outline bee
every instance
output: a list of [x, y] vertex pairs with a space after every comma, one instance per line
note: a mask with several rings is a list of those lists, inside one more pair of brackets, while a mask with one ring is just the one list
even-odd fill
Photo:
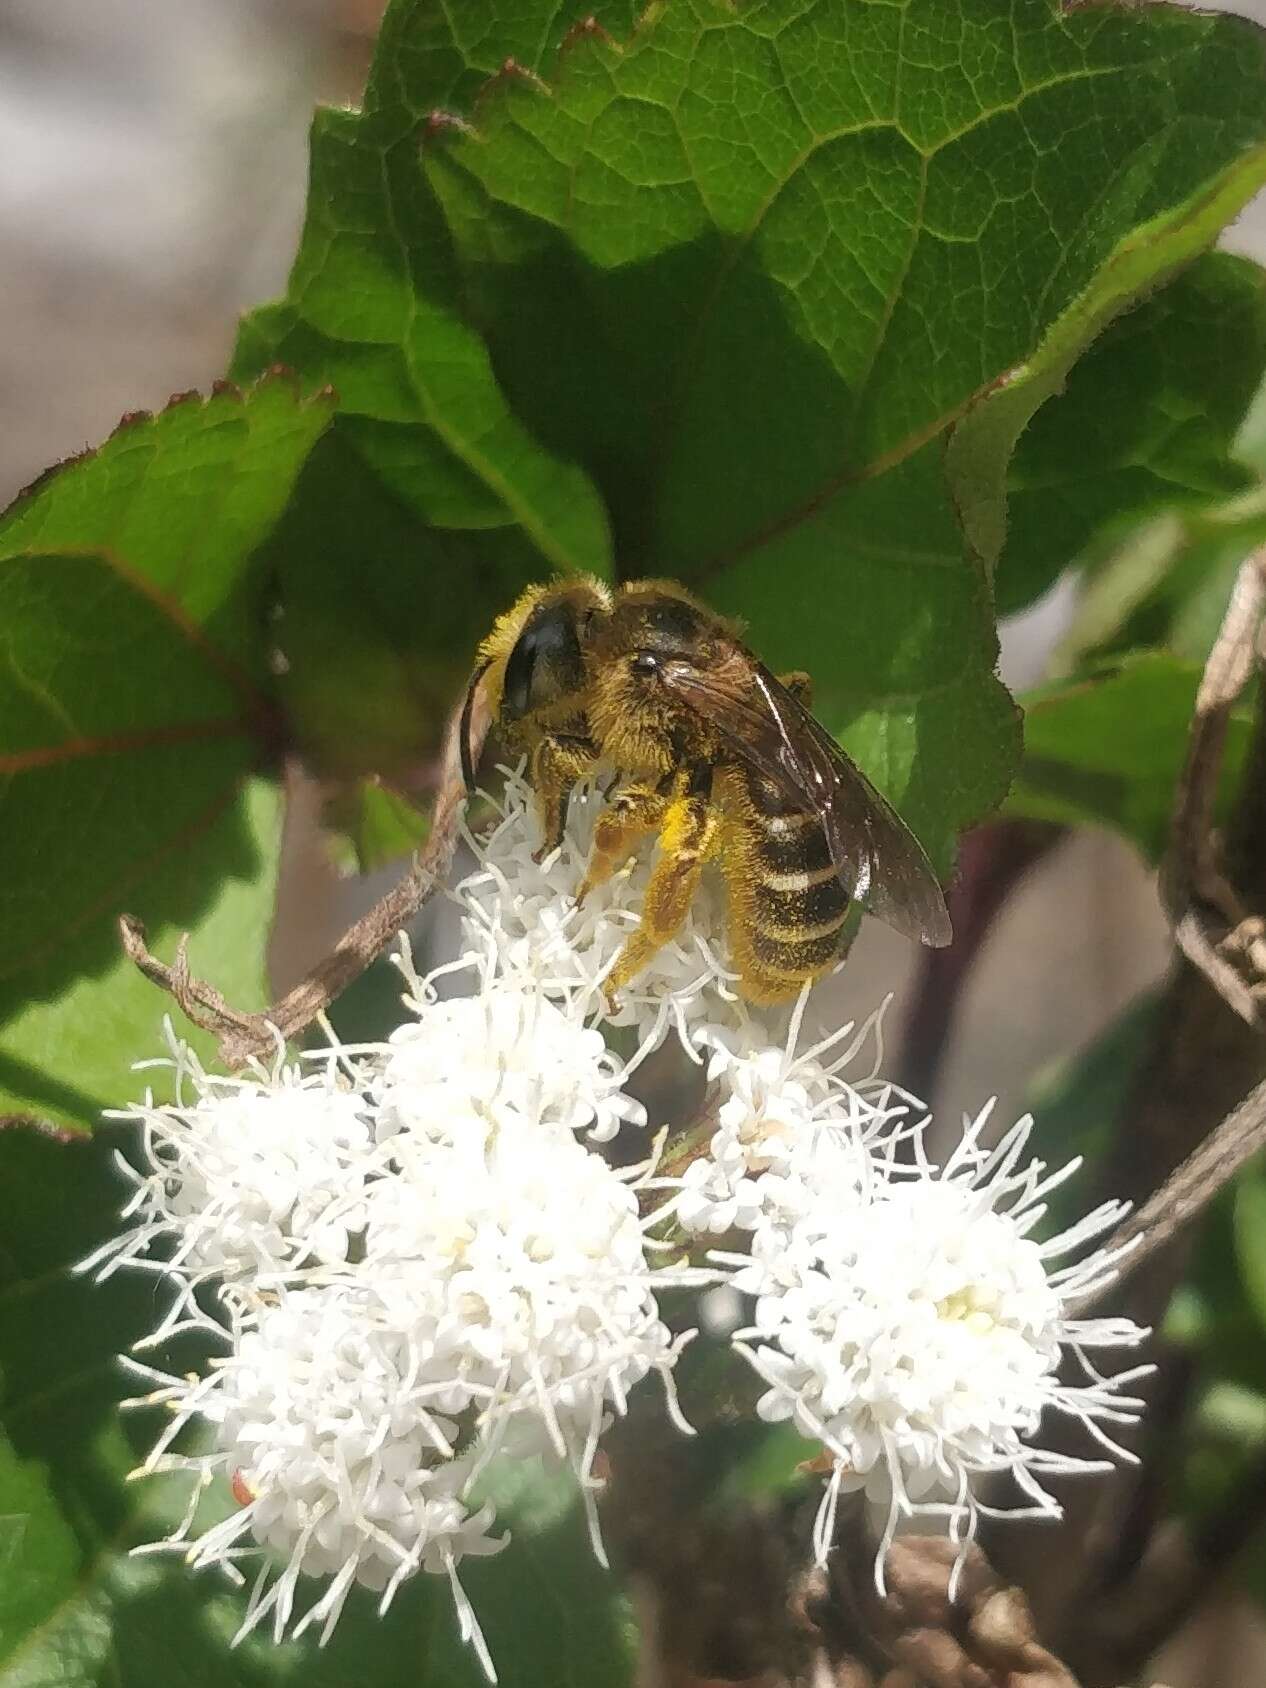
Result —
[[652, 833], [659, 843], [638, 926], [627, 940], [606, 983], [611, 997], [638, 975], [684, 922], [706, 864], [716, 862], [725, 883], [730, 946], [742, 996], [755, 1003], [783, 1002], [831, 967], [846, 947], [851, 905], [860, 903], [904, 935], [936, 947], [950, 942], [951, 927], [941, 887], [924, 851], [898, 815], [810, 712], [810, 678], [800, 672], [776, 678], [742, 642], [737, 628], [669, 580], [641, 580], [612, 589], [597, 580], [578, 577], [529, 588], [483, 640], [463, 712], [461, 757], [468, 789], [475, 784], [468, 723], [479, 686], [507, 746], [525, 753], [542, 829], [541, 857], [562, 842], [571, 788], [605, 764], [618, 772], [598, 820], [578, 899], [610, 878]]

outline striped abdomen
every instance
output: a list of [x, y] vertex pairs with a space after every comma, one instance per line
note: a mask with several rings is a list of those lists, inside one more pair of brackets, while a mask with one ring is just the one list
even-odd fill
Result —
[[727, 886], [731, 947], [745, 997], [758, 1001], [775, 1001], [795, 995], [804, 982], [829, 969], [841, 951], [851, 899], [833, 864], [825, 831], [816, 814], [796, 807], [781, 789], [749, 769], [735, 766], [718, 770], [716, 795], [725, 817], [721, 864]]

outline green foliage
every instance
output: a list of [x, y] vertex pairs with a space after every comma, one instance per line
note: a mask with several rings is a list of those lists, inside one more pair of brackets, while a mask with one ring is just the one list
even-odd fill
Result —
[[1254, 1393], [1266, 1400], [1266, 1349], [1261, 1340], [1262, 1323], [1252, 1265], [1241, 1246], [1245, 1220], [1253, 1199], [1251, 1194], [1241, 1210], [1241, 1194], [1260, 1183], [1260, 1171], [1249, 1167], [1234, 1186], [1220, 1193], [1205, 1217], [1190, 1269], [1165, 1322], [1165, 1335], [1185, 1345], [1197, 1366], [1201, 1389], [1227, 1388]]
[[[156, 1432], [152, 1410], [118, 1416], [119, 1399], [142, 1391], [114, 1357], [154, 1325], [153, 1280], [125, 1274], [100, 1285], [65, 1270], [110, 1232], [123, 1183], [112, 1171], [107, 1141], [63, 1143], [27, 1130], [0, 1131], [0, 1188], [6, 1196], [0, 1235], [0, 1351], [4, 1358], [0, 1484], [0, 1688], [143, 1688], [174, 1681], [217, 1688], [264, 1688], [271, 1683], [326, 1688], [413, 1681], [431, 1688], [477, 1688], [484, 1680], [475, 1656], [460, 1642], [444, 1578], [415, 1578], [383, 1621], [369, 1595], [354, 1594], [329, 1646], [322, 1651], [311, 1637], [279, 1646], [259, 1635], [231, 1650], [246, 1598], [215, 1576], [193, 1577], [177, 1558], [128, 1557], [133, 1545], [154, 1539], [181, 1516], [188, 1490], [178, 1478], [126, 1480]], [[621, 1688], [632, 1681], [633, 1630], [627, 1605], [594, 1560], [572, 1486], [528, 1461], [497, 1474], [488, 1491], [515, 1539], [512, 1552], [461, 1568], [497, 1661], [502, 1687]], [[226, 1493], [211, 1494], [208, 1521], [233, 1504]], [[158, 1355], [157, 1363], [180, 1364], [180, 1347]]]
[[[48, 476], [0, 518], [0, 921], [0, 1116], [39, 1117], [81, 1135], [136, 1088], [128, 1064], [155, 1049], [163, 1000], [118, 953], [117, 915], [141, 915], [160, 954], [188, 929], [192, 965], [242, 1008], [265, 1001], [264, 948], [276, 887], [280, 758], [297, 752], [330, 784], [330, 819], [366, 871], [413, 848], [426, 823], [414, 803], [478, 637], [525, 583], [556, 571], [674, 575], [741, 618], [771, 664], [814, 671], [820, 712], [948, 869], [958, 832], [999, 804], [1018, 762], [1017, 713], [995, 674], [995, 604], [1026, 604], [1071, 560], [1092, 580], [1058, 683], [1029, 699], [1028, 753], [1012, 812], [1117, 825], [1154, 859], [1160, 850], [1199, 664], [1242, 552], [1266, 529], [1266, 288], [1253, 265], [1200, 254], [1266, 176], [1263, 38], [1249, 23], [1161, 7], [1055, 7], [1046, 0], [651, 0], [562, 0], [393, 0], [362, 110], [317, 114], [306, 225], [287, 296], [244, 322], [229, 388], [126, 423], [98, 450]], [[100, 1289], [65, 1272], [113, 1222], [107, 1145], [0, 1130], [0, 1688], [126, 1683], [474, 1684], [443, 1590], [419, 1577], [383, 1624], [356, 1599], [325, 1654], [306, 1644], [229, 1646], [242, 1598], [128, 1548], [161, 1532], [177, 1500], [163, 1483], [123, 1483], [152, 1427], [115, 1411], [125, 1384], [112, 1358], [153, 1322], [152, 1287], [124, 1278]], [[615, 1582], [594, 1567], [569, 1494], [522, 1467], [499, 1477], [515, 1550], [469, 1570], [470, 1590], [511, 1688], [630, 1681], [631, 1617]], [[713, 1436], [715, 1505], [792, 1489], [806, 1447], [784, 1427], [747, 1441], [722, 1424]], [[1068, 1083], [1069, 1112], [1110, 1118], [1141, 1033], [1130, 1025]], [[1258, 1186], [1245, 1186], [1236, 1218], [1236, 1330], [1262, 1310]], [[343, 1030], [377, 1029], [400, 980], [380, 967], [338, 1006]]]
[[[1175, 1503], [1197, 1530], [1238, 1509], [1239, 1497], [1253, 1492], [1266, 1444], [1266, 1346], [1263, 1342], [1260, 1261], [1251, 1257], [1255, 1239], [1246, 1238], [1246, 1226], [1260, 1191], [1261, 1171], [1251, 1167], [1215, 1200], [1202, 1224], [1191, 1268], [1171, 1305], [1162, 1334], [1186, 1351], [1191, 1380], [1186, 1414], [1173, 1448], [1172, 1490]], [[1247, 1587], [1266, 1594], [1260, 1554], [1241, 1558], [1234, 1567]]]
[[[323, 818], [343, 871], [366, 874], [400, 861], [423, 843], [429, 831], [429, 816], [402, 793], [371, 778], [346, 785], [328, 805]], [[339, 840], [346, 841], [346, 850], [338, 851]]]
[[100, 450], [61, 467], [19, 499], [0, 522], [0, 825], [7, 842], [0, 911], [6, 944], [0, 963], [0, 1113], [32, 1111], [82, 1129], [130, 1088], [128, 1064], [153, 1047], [161, 1008], [155, 993], [120, 956], [115, 918], [125, 908], [143, 918], [161, 943], [194, 928], [193, 960], [246, 1005], [264, 1001], [263, 956], [276, 862], [275, 802], [270, 792], [248, 790], [248, 775], [275, 759], [277, 730], [270, 698], [258, 548], [277, 519], [306, 455], [330, 421], [330, 398], [299, 402], [293, 382], [270, 379], [244, 395], [225, 388], [204, 404], [191, 395], [156, 417], [129, 418]]
[[[1154, 1463], [1169, 1502], [1198, 1529], [1255, 1483], [1266, 1444], [1266, 1263], [1262, 1245], [1266, 1230], [1266, 1170], [1258, 1161], [1215, 1199], [1200, 1223], [1189, 1267], [1172, 1299], [1161, 1327], [1162, 1356], [1171, 1368], [1180, 1349], [1178, 1388], [1187, 1387], [1180, 1423], [1162, 1429], [1166, 1441]], [[1027, 1097], [1036, 1117], [1036, 1143], [1043, 1158], [1054, 1167], [1076, 1154], [1086, 1157], [1089, 1177], [1117, 1131], [1131, 1129], [1125, 1110], [1141, 1069], [1160, 1033], [1159, 994], [1150, 992], [1139, 997], [1086, 1048], [1040, 1078]], [[1042, 1234], [1051, 1235], [1085, 1215], [1086, 1173], [1055, 1191]], [[1236, 1565], [1246, 1585], [1266, 1598], [1266, 1562], [1259, 1552]], [[1175, 1372], [1167, 1373], [1170, 1391], [1174, 1390]]]
[[[538, 0], [487, 28], [422, 6], [395, 5], [385, 26], [363, 114], [325, 114], [315, 126], [309, 220], [287, 299], [246, 323], [236, 364], [246, 372], [279, 357], [340, 388], [336, 436], [396, 502], [461, 540], [462, 580], [491, 567], [506, 599], [519, 577], [561, 566], [606, 567], [605, 506], [621, 571], [674, 573], [747, 619], [774, 664], [813, 669], [824, 714], [946, 864], [955, 831], [997, 802], [1016, 754], [1013, 716], [992, 674], [994, 640], [983, 568], [964, 549], [955, 512], [966, 511], [973, 548], [987, 564], [1001, 534], [1005, 464], [1018, 431], [1106, 319], [1208, 241], [1262, 176], [1261, 44], [1252, 29], [1168, 13], [1052, 12], [1042, 0], [1005, 14], [991, 4], [761, 5], [737, 10], [702, 0], [653, 5], [630, 38], [628, 7], [562, 8]], [[328, 721], [319, 743], [336, 766], [364, 753], [364, 741]], [[393, 624], [383, 616], [380, 645], [392, 661]], [[366, 621], [356, 635], [367, 662], [374, 642]], [[1100, 184], [1088, 215], [1084, 183]]]
[[1266, 370], [1266, 277], [1256, 264], [1217, 252], [1200, 259], [1174, 283], [1113, 324], [1070, 374], [1065, 390], [1040, 411], [1020, 441], [1009, 472], [1008, 537], [995, 580], [999, 613], [1019, 609], [1041, 593], [1072, 562], [1081, 561], [1092, 540], [1103, 546], [1105, 532], [1121, 535], [1166, 513], [1199, 512], [1250, 486], [1255, 477], [1240, 452], [1239, 433]]
[[1110, 329], [1071, 375], [1067, 390], [1036, 418], [1011, 464], [1010, 536], [998, 579], [999, 610], [1022, 607], [1071, 562], [1080, 568], [1082, 590], [1071, 628], [1051, 663], [1054, 673], [1070, 673], [1134, 650], [1159, 646], [1192, 663], [1203, 664], [1216, 635], [1238, 567], [1247, 553], [1266, 540], [1263, 432], [1266, 415], [1266, 277], [1256, 265], [1220, 252], [1202, 258], [1175, 283]]
[[[1184, 758], [1200, 667], [1162, 651], [1138, 653], [1070, 680], [1053, 683], [1026, 696], [1026, 751], [1023, 765], [1006, 804], [1006, 813], [1075, 824], [1101, 824], [1122, 832], [1153, 862], [1159, 862], [1164, 850], [1179, 772]], [[1231, 719], [1223, 768], [1223, 793], [1233, 790], [1247, 744], [1249, 722], [1238, 716]]]
[[1258, 481], [1232, 498], [1177, 511], [1174, 507], [1122, 533], [1116, 523], [1095, 535], [1083, 558], [1085, 593], [1056, 665], [1071, 668], [1098, 657], [1142, 647], [1162, 647], [1187, 660], [1203, 666], [1224, 616], [1234, 578], [1243, 559], [1266, 540], [1266, 484]]
[[[1127, 836], [1155, 864], [1163, 856], [1199, 678], [1241, 560], [1266, 535], [1259, 458], [1266, 337], [1266, 277], [1258, 267], [1221, 253], [1203, 258], [1175, 283], [1108, 331], [1030, 428], [1012, 464], [1012, 526], [999, 577], [1001, 602], [1016, 608], [1044, 588], [1070, 559], [1082, 564], [1082, 591], [1072, 625], [1050, 665], [1057, 677], [1026, 697], [1026, 757], [1007, 801], [1007, 812], [1079, 824], [1106, 824]], [[1221, 782], [1224, 806], [1236, 786], [1249, 731], [1248, 705], [1230, 724]]]
[[806, 1468], [821, 1457], [821, 1445], [806, 1438], [790, 1423], [769, 1424], [758, 1422], [744, 1427], [748, 1432], [718, 1481], [709, 1502], [717, 1508], [759, 1502], [807, 1489]]
[[1237, 1182], [1234, 1212], [1234, 1230], [1237, 1259], [1246, 1293], [1264, 1330], [1266, 1330], [1266, 1166], [1258, 1161]]

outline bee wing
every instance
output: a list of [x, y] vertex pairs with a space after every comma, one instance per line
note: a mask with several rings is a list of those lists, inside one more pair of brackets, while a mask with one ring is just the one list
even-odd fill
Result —
[[740, 674], [736, 656], [707, 672], [682, 661], [661, 662], [660, 675], [669, 690], [732, 745], [738, 757], [820, 816], [838, 874], [852, 895], [904, 936], [938, 948], [951, 942], [952, 928], [941, 887], [923, 848], [893, 808], [811, 714], [763, 665], [745, 656]]

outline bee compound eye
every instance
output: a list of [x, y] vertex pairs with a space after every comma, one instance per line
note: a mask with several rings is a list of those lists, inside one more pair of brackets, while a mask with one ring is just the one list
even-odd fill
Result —
[[522, 718], [529, 710], [540, 641], [536, 630], [527, 630], [517, 641], [507, 662], [503, 682], [502, 709], [507, 718], [514, 720]]
[[649, 652], [637, 652], [631, 659], [630, 666], [633, 672], [639, 675], [646, 676], [654, 674], [658, 671], [659, 665], [658, 659]]

